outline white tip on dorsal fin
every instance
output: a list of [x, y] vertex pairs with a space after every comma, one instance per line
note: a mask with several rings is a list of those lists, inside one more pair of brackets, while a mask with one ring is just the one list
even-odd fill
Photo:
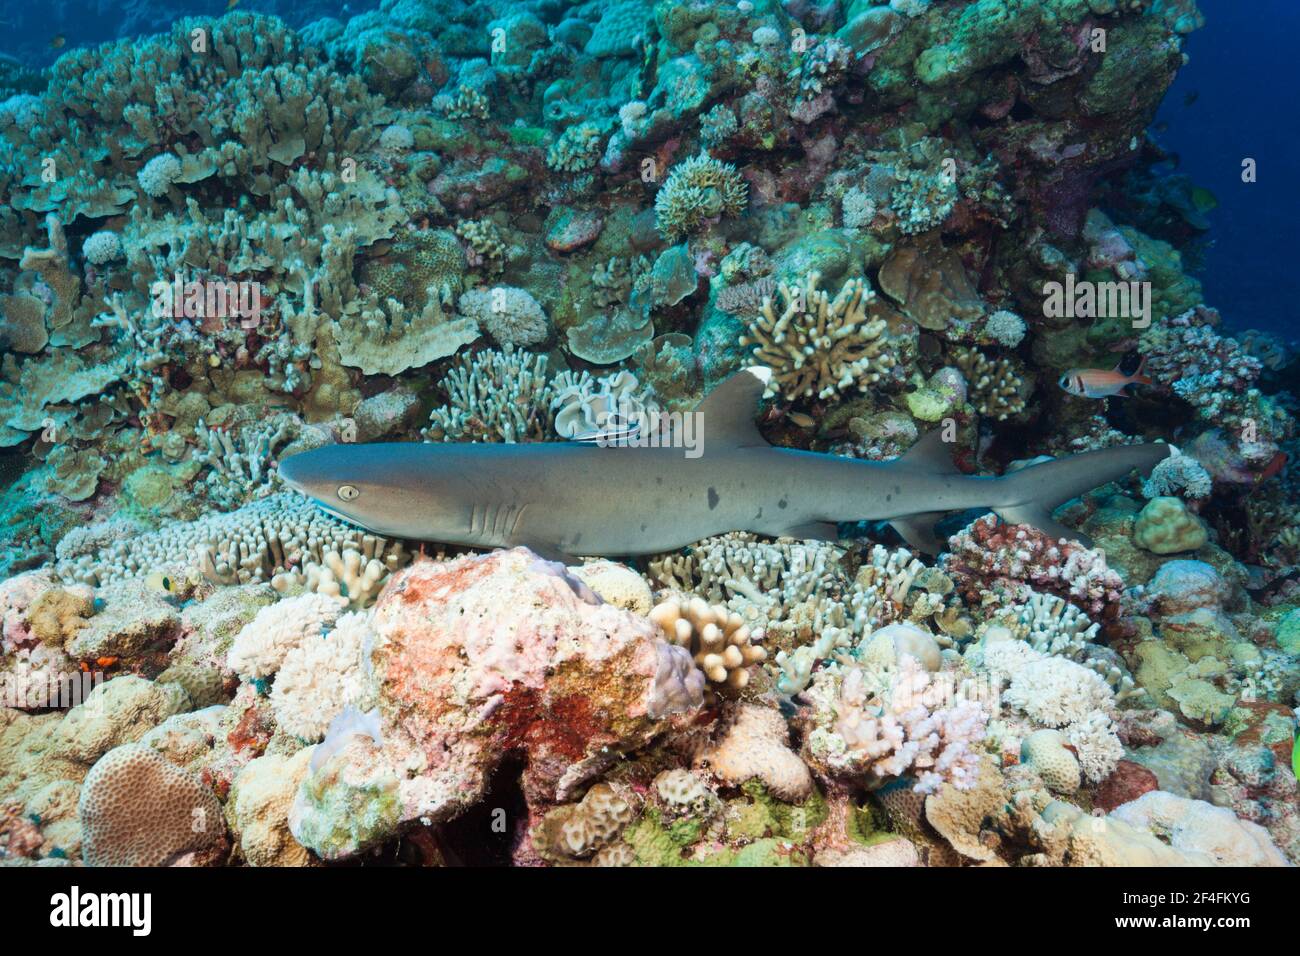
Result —
[[934, 428], [919, 439], [898, 461], [924, 469], [933, 474], [956, 474], [960, 472], [952, 462], [952, 448], [942, 437], [943, 428]]
[[695, 411], [701, 418], [699, 427], [707, 442], [716, 442], [734, 446], [750, 446], [767, 444], [759, 432], [754, 420], [758, 404], [771, 378], [771, 369], [755, 365], [736, 373], [718, 385], [700, 402]]

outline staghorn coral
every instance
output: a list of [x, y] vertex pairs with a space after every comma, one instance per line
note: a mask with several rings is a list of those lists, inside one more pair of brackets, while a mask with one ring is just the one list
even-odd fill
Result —
[[778, 289], [782, 304], [779, 316], [772, 297], [764, 297], [759, 315], [752, 320], [740, 345], [753, 347], [754, 361], [773, 370], [766, 396], [780, 395], [786, 401], [826, 399], [854, 390], [863, 391], [887, 375], [896, 363], [884, 320], [870, 318], [868, 308], [874, 295], [864, 279], [850, 279], [833, 299], [819, 287], [820, 273], [810, 272], [798, 289], [782, 283]]

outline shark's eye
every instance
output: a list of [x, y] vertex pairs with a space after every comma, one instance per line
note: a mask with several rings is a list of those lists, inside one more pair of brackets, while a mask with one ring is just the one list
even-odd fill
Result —
[[337, 489], [337, 494], [340, 499], [346, 501], [350, 501], [356, 499], [360, 494], [360, 490], [354, 486], [348, 485], [342, 485]]

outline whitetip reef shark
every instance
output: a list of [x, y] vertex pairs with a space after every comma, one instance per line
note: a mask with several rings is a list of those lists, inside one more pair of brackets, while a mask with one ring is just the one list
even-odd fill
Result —
[[745, 369], [719, 384], [696, 408], [703, 452], [689, 458], [677, 447], [599, 446], [587, 443], [384, 443], [331, 445], [288, 457], [279, 463], [280, 478], [332, 514], [379, 535], [486, 549], [525, 546], [546, 559], [575, 561], [579, 556], [636, 556], [674, 551], [708, 537], [734, 531], [835, 541], [839, 522], [888, 521], [912, 547], [935, 555], [944, 548], [933, 527], [944, 514], [978, 508], [991, 510], [1008, 522], [1030, 524], [1053, 536], [1087, 541], [1085, 536], [1052, 520], [1052, 511], [1062, 503], [1137, 469], [1145, 475], [1170, 453], [1170, 445], [1156, 443], [1114, 447], [1035, 464], [1003, 477], [965, 476], [954, 467], [939, 428], [930, 432], [900, 459], [878, 462], [770, 446], [754, 424], [756, 406], [772, 373], [764, 367]]

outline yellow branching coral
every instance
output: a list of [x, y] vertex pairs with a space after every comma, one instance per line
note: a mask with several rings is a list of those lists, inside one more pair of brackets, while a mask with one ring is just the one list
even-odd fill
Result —
[[826, 399], [852, 388], [863, 389], [876, 382], [896, 364], [896, 358], [887, 352], [886, 321], [869, 317], [868, 306], [875, 296], [863, 278], [849, 279], [833, 299], [817, 286], [821, 275], [815, 271], [808, 274], [801, 289], [782, 283], [777, 290], [784, 305], [779, 315], [771, 297], [765, 297], [758, 317], [749, 324], [749, 333], [740, 340], [743, 346], [752, 346], [755, 360], [774, 372], [765, 396], [779, 395], [790, 401], [812, 398]]
[[1025, 410], [1027, 394], [1032, 391], [1032, 384], [1023, 379], [1011, 359], [1001, 358], [994, 359], [975, 349], [958, 347], [953, 354], [953, 359], [967, 380], [971, 402], [980, 414], [1000, 421], [1017, 416]]
[[689, 650], [709, 681], [732, 691], [739, 691], [749, 682], [748, 666], [766, 660], [766, 650], [752, 643], [751, 631], [739, 614], [731, 611], [725, 605], [711, 605], [699, 597], [691, 598], [683, 595], [670, 598], [659, 604], [650, 613], [649, 618], [659, 626], [669, 641]]

